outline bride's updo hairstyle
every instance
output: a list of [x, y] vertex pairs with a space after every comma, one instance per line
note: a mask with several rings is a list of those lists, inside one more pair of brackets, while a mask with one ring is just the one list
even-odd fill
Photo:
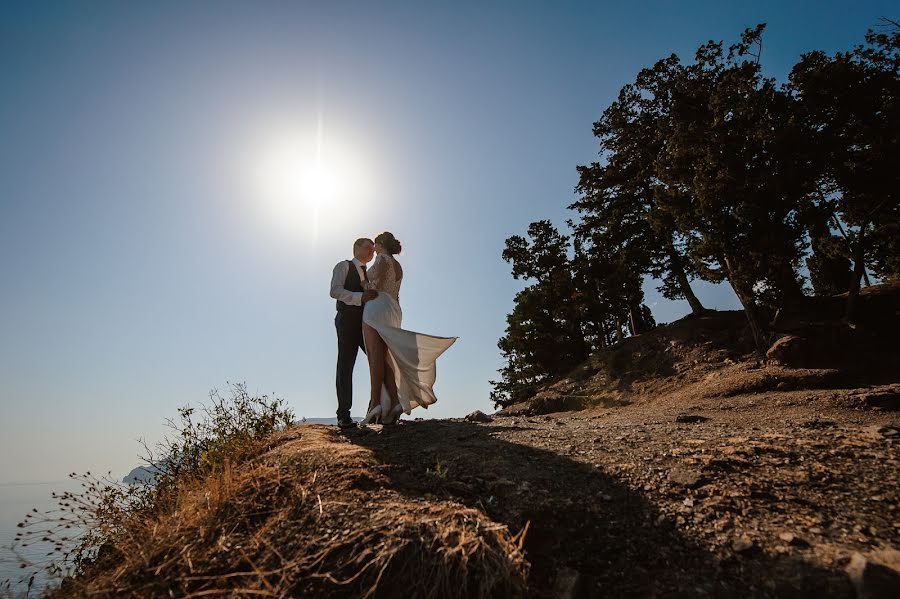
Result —
[[374, 241], [382, 246], [390, 255], [398, 254], [401, 252], [402, 248], [400, 241], [396, 239], [392, 233], [388, 232], [383, 232], [376, 237]]

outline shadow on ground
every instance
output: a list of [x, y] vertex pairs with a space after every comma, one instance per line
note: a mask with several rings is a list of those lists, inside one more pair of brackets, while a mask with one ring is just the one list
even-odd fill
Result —
[[379, 429], [375, 427], [347, 432], [349, 442], [371, 449], [384, 466], [393, 489], [413, 499], [450, 499], [482, 511], [492, 520], [507, 525], [514, 535], [528, 525], [523, 547], [532, 566], [529, 583], [531, 597], [853, 597], [852, 588], [842, 571], [818, 568], [790, 556], [768, 555], [753, 549], [716, 555], [698, 539], [687, 538], [642, 495], [602, 470], [557, 453], [496, 438], [504, 429], [490, 425], [448, 421], [416, 421]]

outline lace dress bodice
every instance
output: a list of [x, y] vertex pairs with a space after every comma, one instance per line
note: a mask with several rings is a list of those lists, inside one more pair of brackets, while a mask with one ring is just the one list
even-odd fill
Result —
[[399, 263], [391, 256], [387, 254], [379, 254], [376, 258], [372, 267], [367, 270], [367, 277], [369, 281], [369, 288], [381, 292], [386, 293], [399, 303], [399, 292], [401, 285], [403, 273]]

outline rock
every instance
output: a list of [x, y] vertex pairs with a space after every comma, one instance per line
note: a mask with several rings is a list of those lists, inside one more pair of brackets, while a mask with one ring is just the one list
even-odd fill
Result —
[[471, 422], [484, 423], [488, 423], [493, 421], [492, 417], [479, 410], [477, 410], [465, 416], [465, 420]]
[[804, 338], [792, 335], [788, 335], [780, 338], [770, 347], [766, 354], [767, 359], [775, 363], [783, 366], [796, 368], [802, 367], [806, 364], [808, 352], [808, 342]]
[[724, 516], [716, 520], [713, 524], [715, 530], [720, 531], [725, 531], [729, 530], [734, 527], [730, 517]]
[[873, 408], [879, 408], [888, 411], [900, 411], [900, 393], [893, 389], [885, 389], [867, 393], [860, 394], [858, 397], [866, 407]]
[[669, 471], [668, 476], [668, 480], [671, 482], [687, 488], [694, 488], [700, 486], [705, 481], [699, 471], [683, 467], [677, 466]]
[[733, 550], [737, 553], [743, 553], [747, 552], [755, 547], [755, 544], [753, 540], [746, 536], [743, 536], [733, 540], [732, 545]]
[[855, 588], [858, 599], [892, 599], [900, 596], [900, 551], [891, 550], [872, 553], [868, 558], [859, 553], [855, 553], [851, 558], [845, 570]]
[[581, 574], [576, 570], [566, 567], [562, 567], [557, 573], [554, 585], [554, 596], [561, 599], [572, 599], [581, 595], [582, 579]]
[[778, 535], [779, 539], [788, 544], [797, 547], [808, 547], [809, 543], [792, 533], [788, 532], [783, 532]]
[[693, 414], [681, 414], [676, 417], [675, 422], [678, 423], [697, 423], [704, 422], [710, 420], [709, 418], [704, 416]]

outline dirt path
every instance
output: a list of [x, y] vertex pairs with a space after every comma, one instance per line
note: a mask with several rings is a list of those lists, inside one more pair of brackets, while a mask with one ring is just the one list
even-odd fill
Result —
[[344, 440], [373, 450], [393, 488], [414, 499], [449, 499], [479, 510], [516, 533], [528, 526], [524, 548], [532, 567], [529, 582], [532, 596], [641, 597], [854, 597], [854, 590], [845, 570], [854, 552], [869, 556], [900, 547], [900, 448], [896, 412], [852, 408], [852, 391], [798, 391], [700, 399], [696, 403], [643, 401], [622, 407], [570, 413], [495, 418], [492, 423], [478, 424], [458, 420], [418, 421], [351, 431]]

